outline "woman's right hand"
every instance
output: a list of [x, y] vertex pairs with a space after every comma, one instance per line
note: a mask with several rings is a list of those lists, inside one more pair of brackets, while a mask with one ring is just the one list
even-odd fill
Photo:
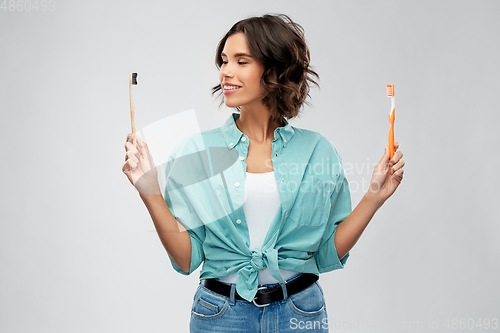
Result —
[[157, 177], [157, 171], [147, 145], [137, 135], [137, 147], [134, 147], [133, 142], [134, 137], [136, 134], [129, 133], [127, 136], [127, 140], [125, 144], [126, 153], [125, 160], [122, 170], [131, 182], [141, 194], [161, 194]]

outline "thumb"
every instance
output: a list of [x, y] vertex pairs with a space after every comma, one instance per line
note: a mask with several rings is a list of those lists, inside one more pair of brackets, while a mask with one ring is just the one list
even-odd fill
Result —
[[386, 164], [389, 162], [390, 158], [390, 151], [388, 147], [389, 146], [385, 146], [384, 150], [384, 154], [379, 162], [379, 163]]

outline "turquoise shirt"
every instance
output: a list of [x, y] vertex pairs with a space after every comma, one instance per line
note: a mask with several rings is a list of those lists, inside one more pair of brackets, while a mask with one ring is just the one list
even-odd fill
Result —
[[249, 249], [250, 239], [243, 208], [246, 171], [246, 161], [250, 138], [239, 130], [234, 121], [240, 117], [240, 113], [233, 113], [222, 127], [192, 135], [177, 145], [169, 158], [166, 168], [166, 182], [164, 198], [173, 215], [187, 229], [190, 236], [192, 249], [190, 269], [188, 273], [184, 272], [170, 259], [175, 271], [185, 275], [191, 274], [203, 262], [200, 279], [225, 277], [237, 272], [236, 288], [238, 295], [251, 302], [258, 290], [258, 271], [268, 268], [272, 277], [283, 283], [279, 268], [297, 272], [319, 274], [344, 267], [350, 253], [339, 259], [336, 251], [334, 237], [337, 227], [351, 212], [351, 201], [349, 188], [340, 156], [332, 142], [324, 136], [314, 131], [294, 127], [283, 117], [285, 126], [275, 129], [272, 144], [272, 163], [281, 199], [281, 205], [273, 219], [261, 249]]

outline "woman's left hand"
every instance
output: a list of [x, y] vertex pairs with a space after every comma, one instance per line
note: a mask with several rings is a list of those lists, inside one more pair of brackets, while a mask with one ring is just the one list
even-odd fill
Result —
[[375, 196], [379, 202], [383, 203], [393, 194], [402, 181], [404, 172], [403, 167], [405, 163], [402, 159], [403, 153], [397, 150], [400, 143], [394, 142], [395, 153], [392, 159], [390, 159], [390, 151], [387, 145], [385, 147], [385, 151], [383, 156], [374, 169], [369, 190], [370, 194]]

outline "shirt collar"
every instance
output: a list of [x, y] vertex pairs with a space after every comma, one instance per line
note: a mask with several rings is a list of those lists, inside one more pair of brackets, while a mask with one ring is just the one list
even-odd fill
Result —
[[[222, 127], [222, 132], [227, 145], [229, 149], [236, 147], [239, 143], [244, 134], [242, 133], [236, 125], [235, 121], [240, 117], [240, 113], [232, 113]], [[294, 134], [294, 130], [285, 117], [283, 117], [284, 125], [283, 127], [279, 127], [275, 129], [275, 133], [278, 133], [284, 148], [289, 142]]]

